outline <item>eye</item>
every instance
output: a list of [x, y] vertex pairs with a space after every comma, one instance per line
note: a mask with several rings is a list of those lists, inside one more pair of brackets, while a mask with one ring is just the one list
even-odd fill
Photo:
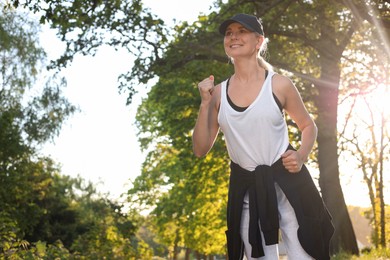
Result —
[[229, 37], [230, 36], [233, 34], [231, 31], [226, 31], [225, 34], [225, 36]]
[[247, 29], [243, 27], [244, 28], [240, 28], [239, 33], [242, 34], [246, 34], [252, 32]]

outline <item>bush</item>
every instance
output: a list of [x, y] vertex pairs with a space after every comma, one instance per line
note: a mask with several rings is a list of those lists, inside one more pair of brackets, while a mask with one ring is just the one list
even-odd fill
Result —
[[331, 260], [375, 260], [390, 260], [390, 250], [389, 248], [375, 249], [369, 249], [365, 248], [367, 249], [362, 250], [360, 256], [351, 255], [351, 254], [343, 252], [339, 253], [331, 258]]

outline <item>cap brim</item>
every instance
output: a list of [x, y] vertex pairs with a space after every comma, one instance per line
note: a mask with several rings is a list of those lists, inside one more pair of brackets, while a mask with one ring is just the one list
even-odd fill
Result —
[[220, 25], [219, 30], [220, 34], [225, 35], [226, 30], [229, 25], [236, 22], [241, 24], [242, 25], [247, 29], [254, 32], [255, 31], [252, 27], [245, 23], [244, 22], [233, 19], [230, 19], [226, 20]]

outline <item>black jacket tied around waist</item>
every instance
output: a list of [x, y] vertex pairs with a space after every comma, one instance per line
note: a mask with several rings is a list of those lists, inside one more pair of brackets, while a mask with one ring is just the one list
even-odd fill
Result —
[[294, 209], [299, 226], [298, 231], [298, 238], [305, 251], [314, 258], [318, 260], [325, 260], [330, 259], [329, 252], [329, 243], [334, 231], [334, 228], [331, 222], [331, 217], [324, 204], [307, 168], [304, 165], [299, 173], [289, 173], [282, 164], [281, 158], [271, 166], [262, 165], [258, 166], [254, 171], [248, 171], [232, 161], [229, 188], [227, 214], [227, 222], [228, 230], [226, 230], [228, 254], [230, 260], [239, 260], [243, 259], [243, 253], [244, 249], [240, 234], [240, 224], [244, 197], [247, 191], [249, 195], [249, 212], [250, 216], [249, 227], [249, 241], [252, 246], [251, 256], [256, 258], [264, 255], [258, 221], [260, 222], [266, 245], [278, 244], [279, 240], [278, 234], [279, 226], [279, 222], [275, 182], [277, 182]]

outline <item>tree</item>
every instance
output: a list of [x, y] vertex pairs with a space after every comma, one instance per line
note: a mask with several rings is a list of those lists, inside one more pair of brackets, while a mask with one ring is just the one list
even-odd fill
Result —
[[[200, 17], [199, 21], [191, 26], [185, 23], [175, 28], [178, 32], [174, 41], [168, 44], [169, 36], [161, 20], [154, 18], [150, 13], [141, 11], [141, 2], [125, 2], [75, 1], [71, 3], [48, 0], [43, 2], [38, 0], [34, 2], [28, 1], [25, 5], [32, 10], [44, 12], [42, 21], [47, 21], [60, 30], [61, 35], [68, 45], [67, 52], [57, 64], [66, 64], [74, 53], [88, 53], [104, 42], [118, 47], [126, 45], [135, 50], [137, 58], [131, 72], [121, 77], [122, 91], [128, 82], [138, 82], [145, 83], [155, 76], [161, 77], [171, 71], [175, 71], [174, 77], [180, 78], [179, 72], [183, 66], [190, 63], [199, 65], [198, 61], [221, 62], [226, 63], [226, 57], [219, 47], [220, 43], [216, 31], [216, 25], [224, 19], [239, 11], [255, 13], [263, 18], [265, 29], [272, 43], [270, 50], [271, 63], [294, 76], [302, 90], [309, 93], [310, 101], [315, 102], [317, 110], [317, 123], [319, 127], [318, 146], [318, 160], [320, 171], [319, 183], [324, 200], [333, 216], [336, 229], [332, 244], [332, 253], [342, 250], [357, 253], [357, 246], [343, 196], [339, 178], [337, 135], [337, 101], [339, 93], [340, 73], [339, 66], [352, 35], [360, 30], [365, 20], [378, 29], [380, 37], [387, 39], [385, 29], [390, 27], [388, 17], [389, 2], [383, 0], [330, 2], [322, 1], [293, 1], [289, 0], [269, 1], [230, 1], [226, 4], [222, 1], [216, 1], [214, 6], [219, 8], [218, 12], [213, 12], [207, 17]], [[107, 30], [114, 32], [107, 42], [94, 34]], [[71, 32], [80, 27], [82, 31], [73, 38]], [[134, 92], [133, 84], [129, 88], [129, 103]], [[48, 8], [42, 8], [42, 3], [47, 3]], [[20, 1], [11, 1], [16, 7]], [[197, 66], [194, 75], [204, 76], [195, 73], [200, 70]], [[220, 74], [222, 78], [228, 74]]]
[[341, 123], [340, 140], [341, 153], [352, 153], [354, 158], [359, 162], [357, 164], [362, 172], [364, 181], [367, 185], [372, 208], [374, 227], [374, 245], [386, 247], [385, 230], [385, 207], [383, 190], [385, 185], [383, 175], [388, 157], [388, 147], [387, 143], [389, 138], [388, 129], [389, 116], [387, 112], [386, 106], [389, 95], [387, 88], [389, 82], [388, 77], [389, 59], [383, 56], [386, 51], [386, 42], [377, 36], [382, 32], [368, 24], [363, 25], [367, 34], [363, 35], [356, 34], [351, 40], [351, 45], [355, 46], [356, 51], [349, 53], [348, 58], [343, 60], [344, 74], [343, 76], [344, 80], [341, 87], [341, 101], [339, 106], [342, 108], [349, 107], [348, 112], [344, 118], [340, 121], [346, 123]]
[[[123, 48], [140, 60], [146, 62], [150, 62], [149, 52], [155, 53], [166, 44], [168, 34], [161, 19], [156, 18], [148, 9], [143, 6], [141, 0], [109, 0], [105, 1], [97, 0], [39, 0], [31, 1], [9, 0], [6, 9], [19, 8], [27, 9], [39, 16], [41, 24], [48, 23], [50, 27], [57, 30], [58, 37], [66, 44], [66, 48], [63, 54], [57, 59], [52, 62], [49, 68], [54, 69], [60, 69], [69, 65], [76, 54], [89, 55], [94, 55], [99, 47], [105, 45], [109, 45], [116, 49]], [[137, 70], [136, 73], [127, 72], [119, 76], [119, 89], [123, 92], [127, 91], [128, 97], [128, 104], [130, 104], [133, 96], [137, 91], [136, 86], [140, 83], [145, 83], [155, 75], [147, 71]]]
[[75, 196], [74, 200], [69, 205], [76, 214], [75, 231], [75, 236], [69, 248], [73, 254], [86, 257], [90, 259], [99, 259], [103, 258], [116, 259], [150, 259], [150, 249], [145, 244], [143, 240], [136, 237], [139, 220], [140, 222], [139, 214], [133, 211], [125, 214], [123, 206], [99, 195], [92, 184], [85, 185], [83, 181], [78, 180], [76, 185], [72, 188], [79, 188], [74, 190], [75, 194], [82, 194]]
[[[0, 231], [0, 250], [7, 257], [20, 247], [27, 249], [31, 243], [22, 239], [33, 232], [35, 226], [44, 212], [38, 205], [50, 183], [50, 173], [54, 166], [50, 159], [40, 157], [36, 152], [37, 146], [48, 140], [57, 134], [64, 120], [75, 111], [75, 107], [62, 97], [59, 85], [63, 86], [65, 82], [58, 77], [52, 75], [40, 81], [42, 85], [32, 91], [32, 87], [38, 82], [38, 77], [45, 59], [45, 53], [37, 44], [38, 26], [24, 15], [2, 10], [0, 14], [0, 59], [1, 65], [0, 86], [0, 206], [2, 210], [0, 221], [3, 225]], [[53, 246], [53, 251], [63, 251], [60, 247]], [[35, 249], [25, 253], [32, 254]]]
[[[194, 83], [208, 75], [203, 75], [197, 78], [200, 68], [206, 61], [212, 63], [221, 61], [225, 63], [215, 67], [222, 67], [226, 65], [226, 59], [223, 52], [219, 47], [220, 40], [216, 32], [216, 26], [219, 22], [237, 12], [250, 12], [262, 17], [265, 29], [272, 45], [269, 49], [270, 53], [270, 61], [283, 73], [290, 73], [303, 92], [306, 100], [316, 103], [308, 106], [316, 116], [316, 121], [319, 128], [318, 145], [318, 161], [320, 172], [319, 183], [324, 200], [331, 212], [336, 229], [331, 248], [332, 253], [344, 250], [358, 255], [358, 250], [356, 240], [348, 214], [343, 195], [339, 177], [337, 131], [337, 108], [341, 73], [340, 64], [348, 48], [352, 36], [364, 30], [363, 25], [367, 20], [373, 29], [375, 24], [382, 37], [389, 25], [385, 17], [388, 4], [382, 1], [370, 1], [369, 3], [357, 1], [346, 4], [342, 2], [308, 1], [231, 1], [226, 4], [219, 2], [215, 4], [221, 8], [217, 13], [212, 13], [207, 17], [202, 17], [191, 26], [187, 24], [175, 28], [177, 32], [176, 39], [164, 52], [164, 58], [155, 57], [153, 64], [139, 62], [134, 70], [148, 71], [153, 70], [161, 79], [168, 75], [175, 78], [192, 77], [186, 73], [181, 72], [192, 64], [198, 65], [192, 76]], [[214, 66], [210, 71], [217, 75]], [[185, 84], [186, 89], [192, 84]], [[368, 7], [371, 11], [365, 14]]]
[[[390, 118], [385, 107], [389, 94], [386, 90], [386, 72], [386, 64], [380, 69], [381, 66], [374, 66], [378, 59], [373, 59], [374, 64], [366, 64], [371, 68], [376, 67], [379, 69], [374, 72], [366, 71], [373, 76], [365, 76], [358, 88], [352, 88], [355, 93], [350, 95], [353, 99], [353, 103], [347, 115], [348, 119], [341, 136], [342, 153], [350, 153], [357, 162], [357, 168], [363, 173], [363, 179], [367, 186], [372, 209], [373, 235], [373, 242], [376, 247], [386, 248], [386, 219], [384, 197], [383, 191], [384, 187], [383, 171], [388, 168], [386, 164], [389, 159], [389, 148], [388, 144], [390, 136], [389, 135], [388, 123]], [[369, 82], [367, 79], [373, 79], [374, 83]], [[349, 101], [346, 98], [345, 102]]]
[[[153, 209], [149, 215], [152, 219], [160, 241], [170, 249], [173, 260], [177, 255], [179, 248], [186, 248], [205, 255], [212, 255], [224, 253], [225, 235], [225, 210], [227, 195], [227, 165], [222, 163], [225, 156], [210, 156], [209, 160], [215, 163], [205, 163], [201, 160], [194, 160], [191, 148], [191, 136], [190, 132], [192, 121], [188, 120], [189, 115], [195, 113], [193, 99], [198, 99], [194, 92], [198, 90], [192, 86], [188, 89], [183, 88], [184, 79], [179, 82], [168, 74], [158, 85], [149, 92], [148, 99], [140, 105], [137, 116], [140, 128], [144, 129], [141, 142], [144, 148], [156, 145], [148, 155], [141, 174], [133, 183], [133, 188], [129, 190], [131, 202], [145, 205]], [[223, 175], [214, 165], [221, 165], [225, 170]], [[192, 65], [182, 72], [190, 74], [193, 69]], [[166, 95], [171, 91], [175, 92], [175, 95]]]
[[[49, 76], [43, 86], [34, 89], [34, 93], [29, 91], [36, 82], [38, 74], [44, 61], [45, 55], [42, 49], [37, 46], [37, 26], [25, 17], [14, 12], [3, 11], [0, 16], [1, 23], [0, 32], [1, 36], [0, 46], [1, 65], [0, 84], [0, 143], [1, 147], [0, 156], [1, 208], [15, 218], [22, 234], [29, 233], [38, 220], [41, 213], [39, 207], [33, 202], [39, 200], [47, 185], [48, 178], [47, 171], [52, 166], [48, 159], [39, 157], [36, 153], [36, 147], [56, 135], [65, 119], [75, 111], [75, 107], [62, 97], [60, 88], [66, 83], [58, 77]], [[36, 216], [27, 219], [26, 215]]]
[[[363, 104], [359, 104], [368, 112], [369, 118], [363, 119], [365, 118], [355, 119], [352, 128], [352, 133], [343, 137], [345, 140], [347, 146], [353, 146], [346, 150], [350, 152], [358, 162], [358, 167], [362, 172], [364, 181], [367, 186], [372, 209], [371, 211], [373, 215], [372, 219], [373, 223], [373, 242], [376, 247], [380, 246], [386, 249], [385, 217], [385, 209], [383, 191], [384, 182], [381, 177], [383, 173], [381, 169], [385, 161], [388, 161], [389, 147], [384, 142], [388, 143], [389, 139], [388, 129], [382, 124], [376, 125], [375, 123], [377, 118], [375, 118], [372, 106], [367, 101], [365, 97], [364, 98]], [[379, 113], [380, 117], [379, 120], [385, 119], [384, 118], [383, 114]], [[379, 132], [377, 128], [381, 128]]]
[[[27, 15], [3, 8], [0, 14], [0, 60], [1, 64], [0, 85], [0, 220], [0, 251], [4, 257], [12, 259], [53, 259], [59, 257], [66, 259], [76, 256], [99, 258], [109, 256], [113, 259], [144, 258], [150, 256], [150, 251], [143, 241], [135, 237], [139, 215], [132, 211], [128, 214], [123, 212], [123, 206], [102, 197], [89, 182], [86, 186], [83, 180], [61, 175], [59, 166], [50, 158], [41, 156], [39, 152], [40, 145], [53, 138], [59, 131], [62, 124], [76, 109], [61, 93], [67, 82], [56, 74], [45, 71], [46, 59], [45, 53], [38, 44], [39, 28], [37, 23], [29, 19]], [[41, 78], [42, 73], [47, 77]]]

